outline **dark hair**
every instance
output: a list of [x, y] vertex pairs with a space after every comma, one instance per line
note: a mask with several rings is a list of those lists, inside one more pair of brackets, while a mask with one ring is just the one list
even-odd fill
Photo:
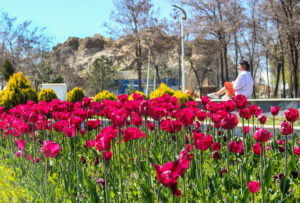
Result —
[[248, 62], [249, 61], [243, 60], [242, 59], [239, 63], [239, 65], [242, 65], [245, 70], [248, 71], [250, 70], [250, 66]]

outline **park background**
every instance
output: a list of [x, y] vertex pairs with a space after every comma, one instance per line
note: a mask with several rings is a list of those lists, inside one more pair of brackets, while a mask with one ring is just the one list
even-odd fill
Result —
[[[187, 19], [184, 23], [185, 57], [185, 77], [186, 89], [192, 89], [201, 95], [214, 91], [222, 86], [225, 81], [233, 81], [238, 75], [238, 62], [242, 59], [248, 60], [251, 67], [251, 73], [255, 81], [255, 90], [253, 94], [253, 98], [299, 97], [299, 91], [300, 5], [296, 0], [285, 1], [249, 0], [245, 1], [231, 0], [227, 1], [201, 0], [162, 1], [156, 0], [142, 0], [136, 1], [124, 0], [112, 1], [108, 0], [72, 1], [46, 1], [30, 0], [25, 2], [15, 0], [9, 1], [1, 0], [0, 37], [0, 62], [2, 70], [8, 67], [8, 61], [15, 71], [21, 71], [29, 77], [36, 89], [40, 89], [40, 84], [47, 83], [66, 83], [69, 91], [77, 86], [82, 87], [88, 96], [92, 96], [105, 89], [117, 94], [124, 93], [130, 93], [133, 89], [145, 91], [146, 87], [147, 66], [150, 59], [150, 90], [155, 89], [162, 81], [175, 90], [181, 89], [181, 50], [180, 21], [182, 14], [180, 10], [173, 8], [172, 3], [180, 6], [187, 12]], [[8, 78], [3, 76], [3, 88]]]

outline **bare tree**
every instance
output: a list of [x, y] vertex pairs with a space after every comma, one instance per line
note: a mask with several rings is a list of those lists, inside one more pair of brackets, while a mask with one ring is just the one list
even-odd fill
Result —
[[111, 21], [117, 23], [117, 27], [113, 27], [108, 23], [104, 24], [109, 28], [111, 34], [114, 34], [118, 36], [123, 35], [130, 35], [131, 45], [134, 49], [135, 53], [135, 58], [134, 62], [138, 75], [139, 90], [142, 90], [142, 73], [143, 57], [147, 54], [143, 51], [142, 42], [143, 38], [141, 34], [141, 31], [151, 26], [152, 21], [154, 21], [153, 16], [154, 15], [153, 10], [153, 5], [151, 0], [114, 0], [114, 9], [111, 13]]

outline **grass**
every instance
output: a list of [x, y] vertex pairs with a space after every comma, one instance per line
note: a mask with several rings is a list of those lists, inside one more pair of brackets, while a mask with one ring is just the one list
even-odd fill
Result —
[[4, 163], [4, 161], [0, 159], [0, 172], [1, 170], [0, 177], [0, 202], [25, 202], [31, 199], [29, 196], [28, 192], [18, 184], [18, 181], [12, 168]]
[[[283, 116], [276, 116], [275, 119], [275, 125], [276, 125], [280, 126], [283, 121], [287, 119]], [[266, 125], [273, 125], [273, 116], [269, 116], [268, 118], [267, 116], [267, 120], [265, 124]], [[299, 119], [294, 123], [294, 127], [300, 127], [300, 119]], [[242, 123], [242, 119], [239, 117], [238, 116], [239, 122], [240, 123]], [[250, 120], [250, 125], [251, 125], [253, 121], [252, 122], [252, 117]], [[255, 124], [257, 123], [257, 119], [255, 116]], [[249, 121], [245, 120], [245, 124], [249, 123], [247, 122]]]

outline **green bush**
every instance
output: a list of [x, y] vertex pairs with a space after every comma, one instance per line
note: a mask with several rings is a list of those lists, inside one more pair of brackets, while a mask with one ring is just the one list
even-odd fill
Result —
[[114, 101], [118, 99], [117, 98], [114, 94], [109, 92], [110, 91], [105, 90], [101, 92], [100, 92], [94, 97], [94, 101], [97, 102], [102, 102], [104, 100], [110, 100]]
[[0, 106], [4, 107], [7, 110], [18, 105], [19, 104], [24, 104], [28, 101], [33, 100], [31, 101], [37, 102], [37, 94], [36, 90], [32, 87], [31, 83], [27, 76], [26, 77], [21, 73], [23, 72], [17, 72], [19, 73], [14, 73], [10, 78], [7, 85], [6, 89], [1, 92], [0, 95]]
[[5, 81], [8, 81], [10, 77], [11, 76], [15, 73], [15, 69], [11, 63], [8, 59], [5, 59], [5, 60], [2, 67], [2, 75]]
[[67, 101], [75, 103], [75, 102], [80, 101], [85, 97], [84, 93], [82, 89], [78, 87], [75, 87], [75, 88], [67, 93]]
[[53, 91], [55, 90], [49, 89], [43, 89], [39, 92], [38, 97], [38, 101], [42, 101], [42, 100], [46, 102], [49, 102], [53, 100], [53, 99], [57, 99], [57, 96], [55, 92]]

